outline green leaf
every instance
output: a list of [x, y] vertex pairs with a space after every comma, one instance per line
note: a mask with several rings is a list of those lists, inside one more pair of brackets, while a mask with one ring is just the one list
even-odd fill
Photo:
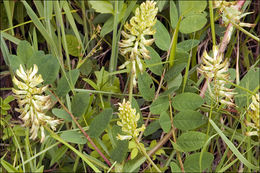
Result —
[[110, 153], [111, 157], [113, 160], [119, 162], [117, 163], [121, 163], [124, 160], [127, 155], [128, 149], [128, 142], [129, 144], [128, 140], [119, 140], [115, 137], [119, 134], [122, 134], [121, 127], [117, 126], [113, 126], [112, 131], [113, 139], [115, 142], [116, 146]]
[[87, 143], [87, 139], [86, 138], [81, 132], [71, 131], [64, 131], [62, 132], [60, 137], [67, 142], [78, 144], [85, 144]]
[[[207, 19], [204, 15], [200, 14], [196, 14], [189, 16], [183, 19], [180, 24], [180, 32], [184, 33], [182, 34], [187, 34], [192, 33], [198, 31], [203, 28], [206, 24], [207, 23]], [[192, 2], [191, 0], [190, 2]]]
[[5, 169], [9, 172], [20, 172], [18, 170], [9, 163], [6, 161], [2, 159], [1, 160], [1, 164], [3, 167]]
[[179, 1], [180, 13], [180, 15], [185, 16], [191, 15], [195, 13], [199, 13], [204, 11], [207, 6], [207, 4], [206, 0], [194, 0], [190, 1]]
[[155, 44], [158, 45], [156, 46], [162, 50], [166, 51], [168, 50], [171, 43], [171, 39], [168, 31], [162, 23], [158, 20], [157, 21], [155, 25], [156, 32], [154, 36], [155, 40]]
[[143, 72], [143, 74], [140, 73], [138, 76], [138, 88], [141, 94], [145, 100], [150, 101], [154, 98], [155, 92], [155, 87], [153, 82], [151, 78], [147, 72]]
[[91, 123], [89, 127], [89, 129], [88, 133], [90, 137], [99, 137], [106, 128], [108, 126], [110, 119], [111, 121], [112, 116], [112, 112], [113, 112], [111, 108], [106, 108], [108, 109], [104, 109], [104, 111], [103, 111], [97, 115], [95, 117]]
[[193, 48], [197, 46], [200, 42], [199, 40], [191, 39], [187, 40], [181, 42], [177, 44], [177, 48], [180, 49], [182, 49], [184, 51], [189, 51]]
[[54, 157], [52, 157], [50, 165], [51, 166], [55, 163], [59, 161], [67, 151], [68, 149], [69, 148], [65, 145], [64, 145], [61, 147], [56, 151], [55, 150], [55, 154]]
[[200, 113], [196, 111], [190, 110], [183, 110], [176, 115], [175, 115], [173, 119], [173, 123], [175, 127], [181, 130], [192, 130], [198, 127], [199, 127], [207, 122], [206, 119], [207, 118]]
[[178, 76], [180, 75], [178, 74], [182, 74], [181, 73], [186, 66], [188, 64], [184, 63], [179, 63], [181, 64], [174, 64], [174, 66], [169, 69], [165, 74], [165, 79], [168, 83], [169, 82], [173, 80]]
[[144, 136], [147, 136], [152, 134], [158, 130], [159, 128], [160, 130], [160, 124], [158, 120], [156, 120], [154, 121], [148, 125], [144, 132]]
[[178, 173], [182, 172], [178, 165], [174, 162], [171, 162], [170, 164], [171, 172], [174, 173]]
[[[57, 87], [57, 95], [60, 97], [64, 96], [70, 91], [70, 87], [68, 82], [65, 77], [64, 75], [58, 82]], [[73, 86], [75, 85], [77, 80], [79, 76], [79, 70], [77, 69], [73, 69], [75, 70], [72, 70], [66, 73], [67, 78], [70, 79], [70, 77], [72, 78], [72, 82]]]
[[[66, 35], [66, 37], [65, 35], [66, 39], [68, 50], [69, 55], [76, 56], [74, 57], [78, 57], [80, 56], [82, 47], [81, 47], [80, 43], [79, 43], [77, 38], [73, 35]], [[63, 47], [65, 47], [63, 42], [62, 42]]]
[[161, 76], [162, 75], [163, 67], [161, 63], [161, 59], [158, 53], [151, 47], [147, 47], [148, 51], [149, 51], [150, 59], [146, 59], [144, 60], [146, 64], [146, 65], [150, 66], [148, 65], [152, 65], [152, 66], [148, 68], [155, 74], [159, 76]]
[[[58, 60], [52, 55], [50, 54], [45, 55], [43, 51], [38, 51], [34, 53], [27, 64], [30, 67], [32, 67], [34, 63], [35, 64], [38, 66], [38, 74], [41, 74], [43, 78], [44, 82], [43, 83], [44, 85], [48, 84], [52, 84], [56, 79], [58, 75], [60, 67], [59, 64]], [[49, 70], [46, 70], [47, 69]]]
[[258, 170], [259, 170], [259, 165], [258, 167], [249, 162], [239, 151], [235, 146], [225, 135], [226, 134], [223, 134], [222, 130], [220, 130], [216, 124], [210, 119], [209, 120], [209, 121], [213, 128], [215, 129], [222, 139], [227, 145], [236, 157], [245, 165], [249, 168], [251, 169]]
[[178, 15], [178, 11], [174, 2], [175, 1], [170, 1], [170, 17], [171, 27], [174, 29], [176, 27], [178, 20], [179, 16]]
[[23, 60], [18, 56], [14, 55], [10, 55], [9, 57], [10, 65], [11, 69], [15, 72], [18, 68], [19, 69], [20, 64], [24, 64]]
[[[254, 91], [257, 86], [258, 88], [260, 81], [260, 68], [252, 68], [254, 69], [250, 69], [247, 73], [242, 79], [240, 82], [239, 86], [247, 89], [251, 91]], [[239, 88], [237, 88], [233, 91], [238, 94], [235, 95], [235, 103], [236, 103], [238, 107], [243, 107], [248, 106], [247, 103], [247, 101], [250, 97], [251, 99], [251, 94], [246, 91]]]
[[181, 74], [178, 75], [178, 76], [171, 81], [168, 82], [168, 88], [179, 88], [180, 87], [182, 83], [182, 79], [183, 79]]
[[22, 60], [23, 64], [27, 64], [29, 58], [33, 55], [34, 51], [33, 48], [30, 43], [24, 40], [22, 41], [20, 41], [17, 48], [17, 56]]
[[75, 94], [73, 97], [71, 106], [71, 110], [74, 116], [80, 117], [81, 116], [85, 113], [88, 107], [89, 103], [89, 93], [83, 92], [82, 92]]
[[81, 73], [84, 75], [88, 76], [91, 72], [94, 65], [93, 64], [91, 60], [89, 59], [88, 59], [81, 65], [80, 69], [79, 67]]
[[161, 12], [164, 8], [168, 1], [157, 1], [158, 11]]
[[72, 120], [71, 116], [64, 110], [62, 109], [54, 108], [53, 110], [52, 108], [52, 113], [59, 118], [63, 119], [68, 122], [71, 122]]
[[159, 122], [161, 127], [165, 133], [168, 133], [170, 131], [171, 127], [171, 121], [169, 116], [167, 112], [162, 112], [160, 115]]
[[113, 5], [108, 1], [95, 1], [91, 0], [93, 1], [88, 1], [88, 3], [90, 3], [93, 9], [95, 9], [96, 12], [103, 13], [112, 13], [112, 14], [114, 13], [113, 9]]
[[159, 97], [151, 104], [150, 109], [151, 113], [154, 114], [159, 114], [164, 111], [168, 111], [167, 110], [169, 106], [169, 100], [168, 96], [161, 96]]
[[206, 134], [199, 132], [194, 131], [190, 131], [185, 133], [184, 133], [179, 137], [178, 137], [177, 141], [177, 145], [178, 145], [186, 152], [194, 151], [200, 149], [202, 147], [205, 142]]
[[176, 97], [173, 98], [172, 105], [174, 108], [180, 111], [183, 110], [194, 110], [201, 106], [204, 102], [202, 98], [198, 95], [194, 93], [190, 93], [186, 92], [176, 96]]
[[136, 157], [138, 153], [138, 149], [136, 148], [134, 148], [131, 152], [131, 160], [135, 158]]
[[213, 154], [208, 152], [204, 152], [202, 156], [201, 165], [201, 171], [200, 168], [200, 154], [202, 153], [195, 153], [190, 155], [185, 159], [184, 166], [185, 172], [209, 172], [210, 170], [211, 165], [214, 159], [214, 158]]

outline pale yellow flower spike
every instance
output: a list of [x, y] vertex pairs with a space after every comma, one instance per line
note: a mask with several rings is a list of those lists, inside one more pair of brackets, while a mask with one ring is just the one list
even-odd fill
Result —
[[135, 15], [135, 16], [130, 19], [130, 23], [126, 22], [124, 26], [124, 31], [121, 32], [123, 36], [126, 39], [122, 39], [119, 43], [120, 50], [121, 54], [125, 56], [127, 60], [124, 64], [119, 67], [121, 69], [126, 67], [127, 66], [133, 66], [129, 68], [131, 68], [134, 75], [133, 82], [135, 86], [136, 84], [136, 76], [137, 70], [141, 72], [143, 72], [144, 68], [143, 67], [143, 58], [148, 59], [150, 58], [149, 53], [145, 46], [150, 46], [154, 41], [154, 39], [146, 39], [145, 36], [150, 35], [154, 35], [156, 31], [152, 28], [155, 24], [157, 20], [156, 17], [158, 10], [157, 6], [155, 8], [156, 2], [152, 1], [146, 1], [141, 4], [139, 8], [136, 8]]
[[121, 126], [122, 127], [122, 131], [126, 133], [126, 135], [122, 135], [118, 134], [117, 139], [121, 140], [130, 139], [138, 137], [140, 132], [145, 130], [145, 128], [144, 123], [141, 128], [137, 128], [137, 123], [140, 117], [140, 115], [138, 112], [136, 115], [136, 109], [131, 108], [131, 105], [129, 101], [127, 101], [126, 103], [124, 98], [123, 103], [119, 103], [119, 111], [118, 115], [120, 119], [120, 121], [117, 121], [117, 125]]
[[254, 13], [252, 12], [245, 13], [243, 14], [236, 6], [237, 1], [229, 2], [221, 0], [215, 0], [214, 2], [213, 0], [214, 6], [214, 7], [219, 9], [219, 11], [222, 15], [222, 19], [225, 26], [232, 22], [237, 24], [242, 27], [251, 27], [255, 25], [253, 24], [252, 24], [240, 22], [240, 19], [249, 14]]
[[41, 142], [43, 142], [45, 138], [44, 128], [43, 125], [47, 124], [54, 130], [56, 130], [56, 125], [60, 123], [60, 120], [54, 120], [54, 118], [45, 115], [45, 112], [51, 108], [51, 101], [50, 96], [45, 96], [41, 94], [46, 90], [48, 86], [43, 86], [39, 88], [35, 87], [43, 82], [42, 75], [37, 75], [38, 69], [36, 65], [25, 72], [21, 64], [20, 68], [16, 70], [16, 74], [21, 80], [20, 82], [14, 75], [13, 79], [13, 83], [18, 87], [18, 90], [12, 88], [14, 95], [18, 102], [19, 109], [16, 108], [16, 111], [21, 113], [20, 117], [23, 121], [25, 126], [30, 128], [30, 132], [31, 134], [30, 139], [36, 139], [38, 135], [38, 130], [42, 131], [41, 132]]
[[213, 80], [213, 91], [211, 88], [209, 83], [208, 82], [209, 87], [208, 87], [210, 95], [213, 98], [218, 102], [228, 105], [235, 105], [231, 102], [233, 102], [233, 96], [235, 93], [231, 92], [234, 90], [224, 87], [229, 83], [225, 80], [229, 80], [229, 75], [227, 74], [229, 65], [228, 59], [223, 60], [223, 54], [219, 54], [219, 50], [218, 46], [213, 46], [213, 57], [210, 57], [206, 51], [203, 54], [202, 60], [202, 64], [200, 68], [198, 68], [198, 71], [203, 74], [207, 79], [212, 78]]
[[248, 115], [250, 116], [252, 123], [247, 121], [245, 121], [247, 126], [249, 126], [255, 129], [257, 130], [255, 131], [247, 132], [246, 135], [251, 136], [256, 135], [254, 136], [259, 136], [260, 138], [260, 117], [259, 119], [260, 113], [259, 115], [260, 111], [260, 100], [259, 95], [260, 93], [257, 94], [252, 96], [252, 102], [249, 106], [249, 108]]

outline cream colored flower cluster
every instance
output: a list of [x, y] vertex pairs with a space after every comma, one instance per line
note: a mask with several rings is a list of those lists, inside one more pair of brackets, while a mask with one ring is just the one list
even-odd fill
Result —
[[246, 121], [246, 125], [247, 125], [255, 129], [257, 130], [245, 133], [249, 136], [254, 136], [252, 135], [260, 136], [260, 118], [259, 120], [260, 113], [259, 115], [260, 111], [260, 102], [259, 93], [253, 96], [252, 97], [252, 103], [250, 104], [248, 113], [253, 123]]
[[204, 75], [207, 79], [207, 80], [211, 78], [213, 81], [213, 90], [210, 86], [210, 82], [208, 87], [210, 95], [213, 98], [218, 102], [228, 105], [235, 105], [231, 102], [233, 102], [233, 95], [236, 94], [232, 92], [233, 90], [226, 87], [225, 86], [228, 82], [225, 80], [229, 80], [229, 76], [228, 71], [229, 64], [228, 59], [223, 60], [223, 54], [219, 54], [219, 50], [218, 46], [213, 46], [213, 57], [210, 57], [206, 51], [203, 54], [202, 60], [202, 64], [200, 68], [198, 68], [198, 71]]
[[126, 133], [126, 135], [122, 135], [118, 134], [117, 138], [121, 140], [130, 139], [138, 137], [138, 136], [140, 132], [145, 130], [145, 128], [144, 123], [141, 128], [137, 128], [137, 123], [140, 118], [140, 114], [138, 112], [136, 115], [136, 109], [131, 108], [131, 104], [128, 100], [127, 103], [124, 98], [123, 103], [119, 103], [119, 111], [118, 115], [120, 119], [120, 121], [117, 121], [117, 125], [122, 127], [122, 131]]
[[45, 138], [44, 128], [43, 125], [48, 124], [54, 130], [56, 130], [55, 126], [61, 122], [53, 118], [45, 115], [45, 112], [51, 108], [51, 101], [50, 96], [44, 96], [43, 93], [47, 88], [49, 86], [43, 86], [39, 88], [37, 86], [43, 82], [42, 75], [37, 75], [38, 69], [36, 65], [28, 70], [24, 71], [24, 70], [21, 64], [20, 67], [16, 72], [17, 76], [22, 80], [20, 82], [14, 75], [13, 79], [13, 83], [19, 88], [17, 90], [13, 88], [12, 90], [15, 95], [14, 95], [18, 102], [19, 108], [15, 110], [22, 114], [19, 116], [23, 121], [25, 127], [30, 127], [30, 131], [31, 135], [30, 139], [35, 139], [38, 135], [38, 130], [41, 129], [41, 142], [43, 142]]
[[220, 14], [221, 12], [223, 23], [227, 26], [232, 20], [232, 22], [237, 24], [242, 27], [251, 27], [255, 25], [253, 24], [252, 24], [240, 22], [240, 19], [244, 17], [249, 14], [254, 13], [252, 12], [244, 13], [244, 14], [237, 8], [236, 3], [237, 3], [236, 1], [230, 2], [225, 1], [221, 0], [215, 0], [214, 3], [214, 7], [219, 9]]
[[132, 72], [134, 75], [133, 83], [136, 85], [136, 78], [137, 70], [141, 72], [143, 71], [143, 66], [144, 62], [143, 62], [142, 58], [148, 59], [150, 58], [149, 53], [145, 46], [150, 46], [154, 41], [154, 39], [150, 39], [144, 38], [149, 35], [154, 35], [156, 31], [152, 28], [155, 24], [157, 19], [156, 18], [157, 13], [159, 8], [155, 7], [156, 3], [157, 2], [151, 1], [146, 1], [141, 4], [139, 8], [136, 8], [135, 15], [135, 16], [130, 19], [130, 23], [126, 22], [124, 26], [124, 31], [121, 32], [123, 36], [125, 39], [121, 40], [119, 43], [120, 50], [121, 54], [125, 56], [127, 60], [124, 64], [119, 67], [120, 69], [124, 68], [129, 65], [132, 70]]

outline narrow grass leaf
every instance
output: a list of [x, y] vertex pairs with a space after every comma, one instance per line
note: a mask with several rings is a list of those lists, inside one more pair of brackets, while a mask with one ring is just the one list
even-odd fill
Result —
[[209, 119], [209, 121], [212, 126], [217, 132], [224, 141], [228, 146], [235, 156], [245, 165], [249, 168], [251, 169], [258, 170], [259, 170], [259, 167], [256, 166], [249, 162], [239, 151], [234, 145], [223, 133], [214, 122], [213, 120]]

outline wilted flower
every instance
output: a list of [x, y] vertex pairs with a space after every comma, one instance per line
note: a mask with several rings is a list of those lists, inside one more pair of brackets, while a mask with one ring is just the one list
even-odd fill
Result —
[[255, 136], [260, 136], [260, 122], [259, 118], [260, 114], [259, 115], [260, 111], [260, 102], [259, 93], [257, 94], [252, 96], [252, 102], [249, 106], [249, 108], [248, 115], [250, 116], [252, 123], [247, 121], [245, 121], [247, 125], [255, 129], [257, 130], [255, 131], [247, 132], [246, 135], [250, 136], [257, 135]]
[[236, 24], [237, 24], [242, 27], [251, 27], [255, 25], [253, 24], [252, 24], [240, 22], [240, 19], [249, 14], [254, 13], [252, 12], [244, 13], [244, 14], [237, 8], [236, 3], [237, 3], [236, 1], [230, 2], [225, 1], [221, 0], [215, 0], [214, 2], [214, 6], [215, 8], [219, 8], [219, 11], [222, 15], [222, 19], [225, 26], [232, 22], [231, 21]]
[[123, 101], [123, 103], [119, 103], [119, 111], [118, 115], [120, 119], [120, 121], [117, 121], [117, 125], [121, 126], [122, 127], [122, 131], [126, 133], [126, 135], [122, 135], [118, 134], [117, 138], [121, 140], [130, 139], [138, 137], [138, 136], [140, 132], [145, 130], [145, 128], [144, 123], [141, 128], [137, 128], [137, 123], [140, 118], [140, 114], [138, 112], [136, 115], [136, 109], [131, 108], [131, 105], [129, 101], [125, 102], [125, 98]]
[[[119, 44], [121, 54], [125, 56], [127, 60], [123, 65], [118, 68], [124, 68], [129, 65], [131, 66], [132, 64], [132, 71], [134, 76], [133, 81], [134, 85], [136, 85], [136, 78], [137, 70], [141, 72], [143, 71], [143, 66], [144, 62], [143, 62], [142, 58], [148, 59], [150, 58], [149, 53], [145, 46], [150, 46], [154, 41], [154, 39], [149, 39], [145, 38], [145, 36], [152, 35], [154, 35], [156, 31], [152, 28], [155, 24], [157, 19], [156, 20], [156, 15], [159, 9], [155, 7], [156, 3], [157, 2], [151, 1], [146, 1], [141, 4], [139, 8], [136, 8], [135, 15], [135, 16], [130, 19], [130, 23], [126, 22], [124, 26], [124, 31], [121, 32], [123, 36], [125, 39], [120, 41]], [[138, 68], [135, 67], [137, 66]]]
[[202, 60], [202, 64], [200, 68], [198, 68], [198, 71], [203, 74], [204, 74], [207, 79], [213, 78], [213, 89], [211, 89], [210, 84], [211, 83], [208, 83], [208, 87], [210, 95], [213, 98], [218, 102], [223, 103], [221, 104], [233, 105], [232, 100], [232, 98], [235, 93], [231, 92], [234, 90], [226, 87], [224, 86], [228, 83], [225, 81], [229, 79], [228, 69], [229, 65], [228, 59], [223, 60], [223, 54], [219, 52], [218, 46], [213, 46], [213, 57], [210, 57], [206, 51], [203, 54]]
[[48, 124], [54, 130], [56, 130], [55, 126], [61, 122], [53, 118], [45, 115], [46, 111], [51, 108], [51, 101], [50, 96], [44, 96], [43, 93], [47, 88], [49, 86], [43, 86], [37, 89], [37, 86], [43, 82], [42, 75], [37, 75], [38, 69], [36, 65], [28, 70], [24, 71], [24, 70], [21, 64], [20, 68], [16, 70], [17, 76], [23, 81], [19, 81], [14, 75], [13, 79], [13, 83], [18, 86], [18, 90], [13, 88], [12, 90], [15, 95], [14, 95], [18, 102], [19, 108], [15, 111], [22, 113], [19, 117], [23, 120], [24, 126], [32, 128], [30, 130], [31, 135], [30, 139], [36, 139], [39, 128], [41, 131], [41, 142], [43, 142], [45, 137], [43, 125]]

